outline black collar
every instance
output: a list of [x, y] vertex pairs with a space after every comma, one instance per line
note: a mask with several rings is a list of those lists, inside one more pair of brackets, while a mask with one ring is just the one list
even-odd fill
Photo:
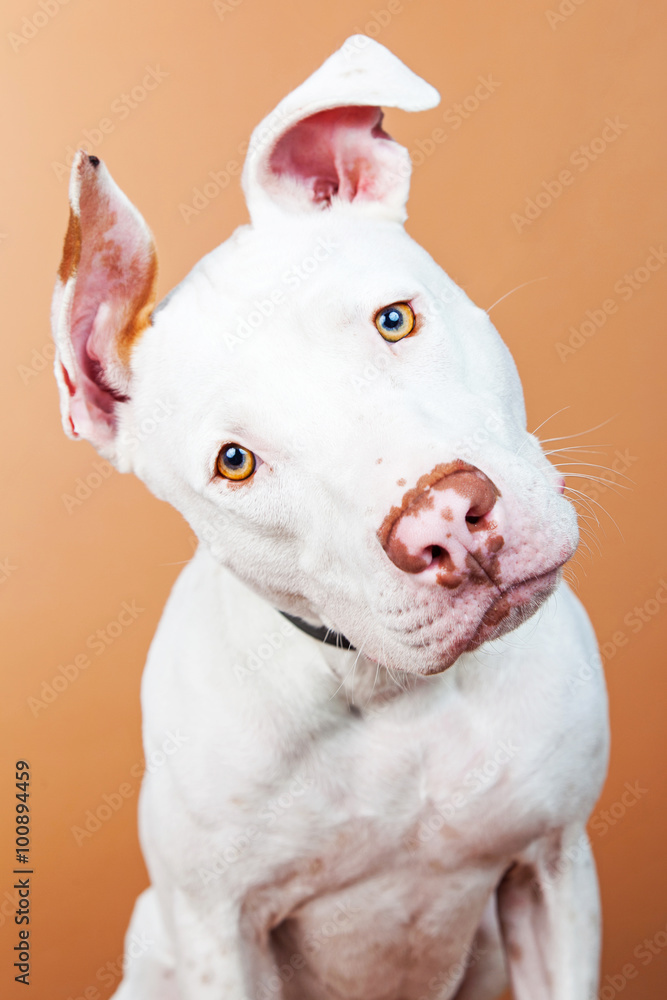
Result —
[[313, 626], [300, 618], [281, 611], [280, 613], [294, 625], [308, 635], [325, 643], [342, 649], [355, 651], [356, 649], [345, 636], [340, 633], [334, 632], [324, 626]]

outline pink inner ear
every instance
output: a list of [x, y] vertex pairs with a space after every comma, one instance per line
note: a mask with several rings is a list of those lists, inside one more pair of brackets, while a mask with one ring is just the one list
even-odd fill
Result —
[[320, 112], [304, 119], [286, 133], [277, 143], [270, 156], [268, 185], [272, 187], [280, 186], [282, 180], [291, 179], [304, 187], [313, 203], [324, 207], [329, 206], [334, 195], [350, 203], [356, 199], [383, 201], [395, 187], [396, 175], [387, 167], [395, 164], [395, 159], [400, 149], [381, 128], [383, 114], [380, 107], [352, 106], [335, 108]]
[[66, 336], [71, 349], [64, 351], [68, 367], [62, 366], [64, 380], [70, 398], [68, 407], [73, 431], [97, 444], [111, 441], [115, 433], [118, 403], [127, 401], [126, 391], [129, 379], [129, 358], [132, 345], [148, 322], [154, 299], [156, 272], [155, 251], [150, 233], [139, 215], [115, 185], [98, 159], [81, 154], [74, 170], [80, 182], [76, 208], [72, 212], [60, 277], [73, 291], [67, 315]]

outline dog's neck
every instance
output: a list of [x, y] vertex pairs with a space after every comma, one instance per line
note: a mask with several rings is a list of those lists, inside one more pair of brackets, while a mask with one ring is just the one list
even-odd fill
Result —
[[[273, 603], [257, 593], [228, 568], [219, 562], [205, 543], [201, 541], [186, 572], [198, 580], [190, 586], [210, 596], [210, 603], [198, 601], [197, 611], [217, 620], [222, 616], [223, 626], [234, 637], [241, 621], [241, 629], [252, 622], [258, 623], [255, 644], [258, 650], [263, 644], [270, 651], [270, 642], [262, 643], [262, 636], [274, 639], [274, 649], [282, 649], [292, 626], [301, 643], [311, 644], [313, 657], [330, 673], [331, 681], [323, 693], [325, 698], [338, 699], [365, 716], [374, 715], [399, 696], [430, 682], [431, 678], [385, 668], [364, 655], [363, 647], [355, 649], [334, 642], [324, 642], [320, 636], [327, 632], [327, 627], [310, 611], [311, 622], [276, 609]], [[261, 668], [265, 661], [260, 657], [260, 662], [247, 668], [250, 674], [255, 673], [255, 667]], [[232, 652], [232, 659], [236, 658], [241, 666], [246, 666], [237, 652]], [[283, 629], [275, 622], [283, 621]]]
[[312, 638], [313, 643], [319, 643], [321, 655], [337, 682], [335, 692], [336, 696], [344, 698], [352, 711], [364, 717], [370, 717], [383, 711], [387, 705], [401, 695], [414, 690], [428, 681], [428, 678], [402, 672], [392, 671], [368, 658], [360, 650], [337, 648], [332, 644], [322, 643], [318, 638]]

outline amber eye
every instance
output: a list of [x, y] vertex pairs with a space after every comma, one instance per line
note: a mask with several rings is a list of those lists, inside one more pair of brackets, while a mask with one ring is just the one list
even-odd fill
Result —
[[253, 453], [239, 445], [234, 443], [224, 444], [219, 453], [217, 460], [217, 469], [221, 476], [232, 481], [239, 481], [247, 479], [254, 473], [256, 466], [256, 460]]
[[392, 342], [398, 341], [409, 335], [414, 328], [415, 320], [415, 315], [410, 305], [405, 302], [398, 302], [383, 308], [375, 315], [375, 325], [385, 340]]

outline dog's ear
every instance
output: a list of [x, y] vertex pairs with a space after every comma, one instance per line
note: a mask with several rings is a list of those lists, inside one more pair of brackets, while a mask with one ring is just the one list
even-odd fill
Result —
[[435, 106], [439, 100], [438, 92], [415, 74], [383, 46], [368, 37], [354, 35], [296, 90], [289, 94], [252, 134], [243, 173], [243, 185], [251, 218], [255, 223], [265, 214], [274, 210], [315, 211], [340, 203], [352, 203], [355, 208], [403, 222], [411, 172], [409, 153], [382, 130], [382, 106], [418, 112]]
[[114, 442], [120, 407], [128, 401], [130, 390], [130, 353], [133, 345], [148, 324], [155, 299], [157, 264], [152, 236], [142, 217], [114, 182], [99, 158], [79, 150], [73, 163], [70, 184], [70, 218], [52, 304], [52, 325], [56, 346], [55, 370], [60, 392], [63, 426], [70, 437], [87, 439], [103, 454], [113, 460], [115, 454]]

